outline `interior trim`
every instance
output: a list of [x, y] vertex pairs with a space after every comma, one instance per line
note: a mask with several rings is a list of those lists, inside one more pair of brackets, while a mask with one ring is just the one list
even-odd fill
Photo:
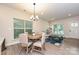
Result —
[[79, 38], [75, 38], [69, 37], [64, 37], [64, 39], [75, 39], [79, 40]]
[[9, 46], [14, 45], [19, 43], [19, 41], [15, 41], [17, 42], [14, 42], [6, 44], [6, 46]]

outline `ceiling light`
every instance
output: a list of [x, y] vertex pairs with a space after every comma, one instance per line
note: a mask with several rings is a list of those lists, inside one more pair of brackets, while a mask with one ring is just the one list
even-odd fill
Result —
[[34, 12], [32, 13], [34, 13], [30, 18], [31, 20], [36, 21], [39, 19], [38, 15], [36, 15], [35, 11], [35, 7], [36, 3], [33, 3], [34, 7]]
[[74, 27], [78, 27], [78, 23], [71, 23], [71, 26]]
[[71, 16], [71, 14], [68, 14], [68, 16]]

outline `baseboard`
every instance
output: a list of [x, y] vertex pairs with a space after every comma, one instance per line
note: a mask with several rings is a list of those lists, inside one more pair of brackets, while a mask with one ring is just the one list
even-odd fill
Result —
[[19, 41], [15, 41], [17, 42], [14, 42], [6, 44], [6, 46], [9, 46], [14, 45], [19, 43]]
[[75, 38], [69, 37], [64, 37], [64, 39], [75, 39], [79, 40], [79, 38]]

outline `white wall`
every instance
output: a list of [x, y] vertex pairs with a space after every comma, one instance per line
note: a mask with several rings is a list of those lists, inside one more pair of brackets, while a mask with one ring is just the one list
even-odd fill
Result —
[[75, 38], [79, 39], [79, 26], [78, 27], [75, 28], [71, 27], [71, 23], [75, 23], [73, 22], [78, 23], [78, 26], [79, 24], [79, 17], [77, 16], [75, 17], [64, 19], [59, 20], [55, 20], [50, 24], [63, 24], [64, 26], [64, 34], [65, 32], [64, 36], [66, 37]]
[[48, 22], [47, 22], [43, 20], [38, 20], [40, 21], [34, 21], [33, 26], [33, 30], [34, 28], [33, 32], [39, 32], [46, 31], [46, 30], [48, 26]]
[[[28, 14], [27, 14], [16, 9], [14, 9], [10, 7], [8, 7], [4, 5], [0, 5], [0, 36], [7, 38], [6, 39], [6, 44], [8, 44], [12, 42], [13, 42], [14, 38], [14, 34], [13, 25], [13, 18], [17, 18], [21, 19], [30, 20], [27, 18], [29, 18]], [[46, 22], [45, 22], [41, 20], [40, 21], [33, 23], [33, 31], [43, 31], [44, 30], [45, 27], [46, 29], [46, 25], [44, 25], [48, 23]], [[41, 29], [42, 27], [43, 29]], [[40, 27], [40, 25], [41, 25], [41, 26]]]

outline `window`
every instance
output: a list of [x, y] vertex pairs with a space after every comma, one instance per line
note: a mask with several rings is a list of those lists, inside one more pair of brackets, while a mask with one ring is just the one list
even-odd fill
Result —
[[61, 36], [64, 35], [63, 25], [61, 24], [55, 24], [54, 27], [54, 34], [57, 35]]
[[29, 32], [27, 33], [32, 34], [32, 22], [30, 21], [19, 19], [14, 18], [14, 38], [18, 38], [19, 34], [26, 32]]

